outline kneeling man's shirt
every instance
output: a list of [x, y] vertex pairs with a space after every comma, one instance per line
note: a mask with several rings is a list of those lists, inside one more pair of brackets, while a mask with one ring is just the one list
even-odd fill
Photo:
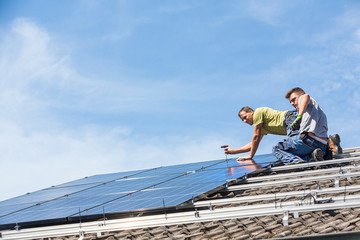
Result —
[[254, 111], [253, 118], [253, 125], [256, 126], [261, 123], [263, 124], [261, 131], [261, 135], [273, 134], [278, 135], [287, 135], [286, 126], [284, 121], [285, 119], [286, 113], [289, 111], [279, 111], [266, 107], [260, 107], [262, 108], [258, 108]]

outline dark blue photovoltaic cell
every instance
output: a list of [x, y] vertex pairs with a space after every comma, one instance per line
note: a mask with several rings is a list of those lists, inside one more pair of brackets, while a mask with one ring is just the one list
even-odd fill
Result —
[[[243, 166], [250, 165], [259, 165], [259, 167], [263, 167], [269, 164], [270, 163], [276, 162], [277, 160], [273, 154], [268, 154], [264, 155], [259, 155], [254, 157], [254, 160], [246, 160], [238, 162], [233, 159], [229, 159], [229, 161], [223, 161], [219, 164], [212, 166], [206, 168], [206, 169], [223, 168], [227, 168]], [[250, 167], [248, 172], [252, 172], [254, 168]]]
[[136, 171], [97, 175], [77, 180], [0, 202], [0, 226], [6, 224], [66, 218], [72, 216], [78, 216], [81, 211], [81, 216], [97, 214], [147, 210], [160, 208], [177, 206], [192, 199], [192, 198], [225, 184], [229, 180], [236, 179], [267, 165], [277, 160], [271, 155], [260, 155], [251, 160], [236, 162], [236, 159], [207, 161]]
[[171, 206], [175, 206], [181, 203], [192, 199], [192, 197], [195, 197], [205, 192], [209, 189], [213, 189], [219, 185], [210, 184], [206, 185], [202, 184], [203, 185], [196, 185], [183, 187], [164, 189], [160, 189], [148, 192], [140, 192], [133, 196], [115, 201], [105, 205], [104, 207], [99, 207], [82, 214], [89, 215], [96, 214], [100, 214], [104, 212], [118, 212], [136, 210], [142, 210], [154, 208], [162, 208], [164, 203], [166, 207]]
[[224, 160], [215, 160], [213, 161], [208, 161], [204, 162], [192, 163], [180, 165], [175, 165], [167, 167], [162, 167], [155, 169], [152, 171], [144, 172], [137, 175], [135, 177], [150, 176], [164, 175], [171, 174], [177, 174], [177, 175], [186, 173], [192, 171], [198, 170], [202, 168], [205, 168], [209, 166], [220, 164], [220, 163], [226, 161]]
[[[42, 190], [27, 194], [7, 200], [0, 202], [0, 207], [10, 205], [8, 204], [13, 205], [27, 203], [36, 203], [45, 201], [49, 200], [63, 196], [67, 194], [73, 193], [83, 189], [85, 189], [85, 187], [81, 186], [68, 186], [70, 187], [62, 188], [47, 188]], [[93, 184], [91, 185], [87, 185], [86, 189], [87, 188], [94, 186], [96, 186]]]
[[141, 171], [136, 171], [124, 172], [108, 174], [96, 175], [73, 181], [59, 185], [55, 186], [56, 187], [60, 187], [77, 185], [90, 184], [97, 183], [101, 183], [115, 180], [125, 178], [136, 176], [136, 174], [143, 173], [141, 172], [152, 171], [150, 170], [139, 170]]
[[[65, 188], [49, 188], [38, 191], [17, 197], [7, 200], [0, 202], [0, 216], [2, 216], [28, 207], [35, 204], [44, 202], [59, 198], [64, 196], [84, 189], [84, 186], [70, 186]], [[85, 188], [87, 188], [95, 185], [90, 185]], [[0, 220], [1, 223], [1, 217]]]
[[[0, 216], [6, 216], [8, 214], [13, 213], [22, 209], [24, 209], [30, 207], [34, 205], [33, 203], [27, 203], [29, 204], [13, 205], [9, 205], [1, 207], [0, 208]], [[3, 224], [5, 224], [3, 217], [0, 217], [0, 225]]]

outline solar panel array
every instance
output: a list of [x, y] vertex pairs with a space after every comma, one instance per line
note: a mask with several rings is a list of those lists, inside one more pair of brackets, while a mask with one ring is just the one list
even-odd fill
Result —
[[24, 195], [0, 202], [0, 227], [4, 225], [61, 219], [66, 219], [67, 217], [84, 216], [124, 212], [141, 211], [167, 207], [175, 207], [213, 189], [225, 184], [227, 181], [239, 178], [276, 160], [272, 155], [262, 155], [255, 157], [255, 162], [251, 160], [238, 163], [235, 159], [200, 162], [143, 170], [91, 176]]

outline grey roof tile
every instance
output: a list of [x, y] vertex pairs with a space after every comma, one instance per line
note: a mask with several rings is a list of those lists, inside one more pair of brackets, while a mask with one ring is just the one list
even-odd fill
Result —
[[191, 234], [186, 237], [186, 239], [196, 240], [197, 239], [201, 239], [203, 235], [204, 234], [200, 232], [198, 233]]
[[[309, 227], [305, 225], [302, 225], [295, 228], [291, 228], [293, 230], [292, 231], [293, 235], [302, 235], [301, 233], [305, 231], [305, 230], [309, 230], [310, 232], [312, 231]], [[291, 224], [290, 226], [291, 227]]]
[[305, 229], [297, 233], [299, 234], [296, 235], [301, 236], [306, 236], [311, 234], [312, 230], [308, 228], [305, 228]]
[[266, 225], [271, 223], [275, 221], [277, 220], [275, 220], [271, 217], [270, 216], [266, 216], [264, 217], [263, 217], [259, 220], [263, 223], [266, 224]]
[[237, 229], [239, 229], [239, 228], [238, 224], [237, 224], [233, 222], [228, 222], [230, 223], [224, 223], [224, 227], [228, 230], [233, 231]]
[[282, 231], [274, 236], [275, 237], [286, 237], [291, 235], [293, 233], [289, 230], [284, 230], [286, 231]]
[[253, 239], [260, 239], [269, 238], [269, 233], [267, 232], [262, 232], [264, 233], [259, 233], [256, 235], [251, 238]]
[[252, 234], [253, 233], [255, 233], [255, 236], [257, 232], [261, 231], [265, 231], [262, 226], [256, 225], [251, 227], [246, 228], [246, 231]]
[[300, 221], [293, 223], [289, 225], [289, 228], [293, 229], [297, 229], [304, 226], [304, 224]]
[[230, 236], [234, 239], [241, 240], [245, 240], [250, 239], [248, 234], [246, 234], [243, 232], [238, 232], [233, 234]]
[[223, 237], [225, 237], [225, 235], [224, 231], [223, 231], [220, 229], [216, 230], [211, 230], [206, 232], [205, 236], [211, 238], [217, 239]]
[[319, 231], [319, 234], [333, 233], [336, 232], [334, 228], [332, 227], [328, 227], [326, 228], [322, 229], [324, 230]]
[[325, 225], [320, 221], [316, 222], [312, 227], [311, 225], [311, 228], [314, 232], [319, 233], [323, 232], [325, 229], [329, 228], [334, 229], [333, 227]]
[[178, 235], [174, 235], [172, 238], [176, 240], [185, 239], [187, 235], [185, 234], [176, 234]]
[[115, 233], [115, 236], [118, 238], [124, 239], [131, 236], [129, 232], [125, 231], [122, 231]]
[[336, 225], [333, 227], [339, 230], [342, 230], [349, 226], [351, 224], [348, 222], [342, 222], [342, 223]]
[[265, 229], [261, 228], [263, 229], [259, 229], [261, 230], [255, 232], [251, 232], [250, 235], [251, 236], [254, 238], [259, 238], [259, 236], [263, 236], [267, 235], [267, 231], [266, 233]]
[[351, 225], [350, 225], [342, 230], [345, 232], [346, 232], [354, 230], [356, 227], [357, 226]]
[[283, 225], [278, 223], [273, 224], [273, 223], [271, 224], [267, 224], [265, 228], [266, 231], [270, 231], [270, 232], [274, 230], [275, 229], [281, 228]]

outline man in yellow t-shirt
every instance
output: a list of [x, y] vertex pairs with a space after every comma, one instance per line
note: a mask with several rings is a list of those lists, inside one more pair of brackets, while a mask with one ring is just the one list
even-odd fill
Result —
[[246, 107], [241, 108], [238, 115], [242, 121], [250, 125], [254, 125], [254, 133], [251, 142], [237, 149], [233, 149], [229, 147], [225, 148], [225, 154], [235, 154], [247, 152], [250, 152], [250, 154], [246, 156], [237, 158], [237, 161], [251, 159], [253, 158], [256, 152], [260, 142], [263, 136], [268, 134], [283, 135], [289, 135], [298, 134], [298, 132], [291, 132], [290, 126], [297, 116], [296, 111], [279, 111], [266, 107], [257, 108], [255, 111], [250, 107], [246, 106]]

